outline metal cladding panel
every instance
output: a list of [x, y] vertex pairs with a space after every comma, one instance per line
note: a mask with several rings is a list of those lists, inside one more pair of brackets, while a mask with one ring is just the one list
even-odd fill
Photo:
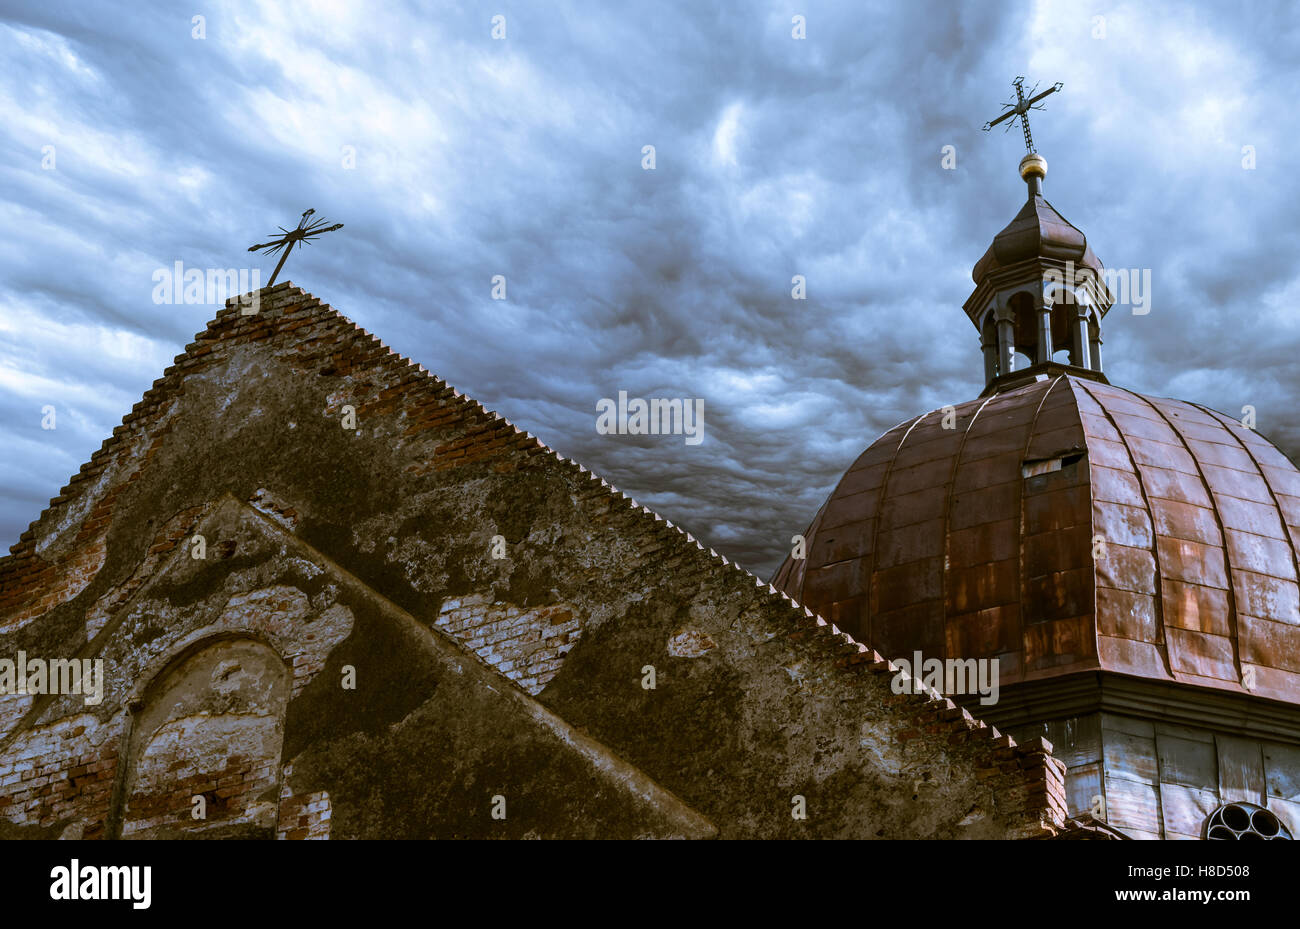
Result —
[[863, 492], [835, 496], [829, 501], [821, 517], [821, 525], [827, 529], [872, 518], [876, 515], [876, 505], [879, 499], [878, 492], [868, 490]]
[[849, 559], [859, 558], [871, 553], [875, 531], [875, 519], [868, 519], [822, 530], [814, 537], [808, 559], [818, 564], [831, 564]]
[[[1158, 573], [1155, 555], [1149, 549], [1116, 544], [1106, 544], [1102, 558], [1096, 563], [1096, 581], [1099, 589], [1103, 587], [1154, 595], [1159, 592], [1157, 583]], [[1117, 617], [1116, 622], [1124, 629], [1124, 617]]]
[[[998, 455], [974, 461], [964, 461], [953, 476], [949, 492], [950, 497], [959, 498], [969, 492], [985, 489], [1008, 481], [1008, 475], [1016, 474], [1021, 466], [1023, 455], [1022, 450], [1016, 449]], [[948, 467], [952, 470], [952, 461]]]
[[1024, 533], [1058, 532], [1089, 523], [1090, 489], [1086, 481], [1086, 471], [1082, 479], [1076, 474], [1063, 471], [1032, 477], [1024, 481]]
[[[1080, 569], [1054, 572], [1049, 574], [1031, 578], [1027, 581], [1022, 602], [1025, 608], [1026, 622], [1043, 622], [1085, 615], [1091, 617], [1093, 613], [1094, 589], [1092, 568], [1088, 567]], [[1083, 653], [1092, 654], [1094, 649], [1086, 648]], [[1071, 646], [1070, 653], [1077, 653], [1077, 649]]]
[[864, 579], [857, 558], [816, 567], [808, 568], [806, 584], [828, 592], [827, 603], [862, 595], [865, 591]]
[[1092, 562], [1090, 555], [1091, 527], [1085, 523], [1068, 528], [1026, 536], [1024, 542], [1024, 572], [1029, 577], [1039, 577], [1058, 571], [1079, 568], [1087, 568], [1091, 584]]
[[1099, 635], [1105, 637], [1120, 637], [1126, 635], [1141, 641], [1159, 645], [1163, 645], [1163, 631], [1159, 620], [1156, 597], [1152, 594], [1099, 586], [1096, 591], [1097, 605], [1097, 630]]
[[889, 477], [891, 493], [898, 494], [943, 488], [946, 484], [951, 472], [951, 449], [949, 449], [948, 457], [930, 460], [903, 468], [896, 465]]
[[893, 460], [888, 474], [891, 478], [897, 473], [901, 473], [916, 466], [949, 459], [952, 453], [954, 436], [961, 434], [955, 429], [940, 430], [937, 419], [932, 427], [918, 427], [899, 450], [898, 454]]
[[1133, 441], [1129, 444], [1136, 444], [1138, 440], [1164, 443], [1168, 445], [1172, 444], [1174, 439], [1168, 424], [1161, 420], [1119, 411], [1108, 406], [1107, 410], [1114, 425], [1127, 438]]
[[874, 551], [876, 558], [876, 570], [879, 571], [932, 556], [942, 541], [944, 524], [941, 516], [924, 522], [911, 524], [896, 530], [879, 532], [874, 542]]
[[1178, 680], [1300, 703], [1300, 471], [1266, 439], [1229, 417], [1180, 401], [1151, 399], [1102, 383], [1065, 376], [1029, 384], [955, 407], [955, 418], [936, 411], [901, 424], [868, 448], [844, 477], [809, 529], [807, 561], [786, 560], [773, 582], [870, 646], [895, 657], [920, 649], [930, 657], [1000, 657], [1004, 684], [1096, 667], [1162, 680]]
[[1164, 536], [1218, 546], [1224, 539], [1217, 514], [1213, 509], [1172, 500], [1153, 498], [1151, 504], [1151, 512], [1156, 532]]
[[1212, 734], [1180, 727], [1167, 727], [1162, 725], [1155, 731], [1160, 779], [1163, 787], [1171, 785], [1208, 790], [1214, 789], [1218, 779], [1216, 750]]
[[1219, 794], [1224, 802], [1242, 801], [1260, 804], [1267, 804], [1267, 787], [1262, 746], [1254, 740], [1219, 734], [1215, 736], [1219, 768]]
[[[1133, 460], [1128, 450], [1121, 441], [1107, 439], [1102, 432], [1090, 433], [1087, 439], [1087, 445], [1091, 462], [1103, 466], [1122, 471], [1132, 472]], [[1111, 434], [1119, 434], [1108, 424]]]
[[[1287, 496], [1293, 500], [1300, 496], [1300, 474], [1293, 469], [1289, 471], [1283, 468], [1265, 463], [1261, 463], [1261, 470], [1275, 497]], [[1257, 449], [1253, 446], [1249, 446], [1252, 454], [1257, 454]]]
[[1151, 512], [1147, 507], [1124, 504], [1106, 504], [1098, 500], [1094, 513], [1093, 527], [1096, 534], [1108, 547], [1118, 545], [1136, 548], [1149, 549], [1154, 545], [1154, 532]]
[[[942, 562], [937, 556], [875, 571], [870, 582], [870, 599], [873, 612], [882, 613], [900, 610], [917, 604], [938, 600], [942, 593]], [[935, 607], [942, 614], [941, 603]]]
[[1233, 569], [1263, 575], [1270, 575], [1289, 580], [1294, 580], [1294, 568], [1291, 561], [1292, 547], [1288, 542], [1259, 535], [1231, 530], [1225, 530], [1230, 565]]
[[1289, 542], [1279, 506], [1224, 495], [1217, 500], [1219, 515], [1225, 529], [1247, 532]]
[[1228, 589], [1226, 553], [1224, 547], [1217, 544], [1204, 544], [1157, 534], [1156, 544], [1158, 561], [1162, 577]]
[[1232, 635], [1229, 623], [1230, 601], [1227, 590], [1166, 579], [1162, 582], [1161, 593], [1164, 625], [1187, 630], [1225, 636]]
[[1148, 498], [1172, 499], [1188, 504], [1212, 507], [1211, 497], [1203, 482], [1191, 479], [1192, 475], [1159, 466], [1147, 466], [1141, 470], [1141, 482]]
[[[1261, 468], [1274, 493], [1278, 495], [1287, 495], [1294, 498], [1300, 496], [1300, 474], [1296, 473], [1294, 469], [1288, 470], [1280, 465], [1270, 464], [1261, 455]], [[1253, 454], [1257, 454], [1258, 450], [1255, 446], [1247, 442]]]
[[879, 463], [866, 466], [847, 472], [836, 490], [836, 494], [854, 494], [873, 491], [877, 492], [884, 479], [886, 468], [886, 463]]
[[1036, 426], [1038, 430], [1034, 433], [1024, 456], [1026, 460], [1036, 460], [1084, 450], [1084, 433], [1080, 424], [1076, 421], [1065, 427], [1045, 430], [1041, 419]]
[[944, 647], [943, 616], [937, 600], [896, 609], [878, 612], [873, 616], [872, 631], [880, 646], [881, 653], [899, 656], [919, 650], [925, 655], [938, 656]]
[[1099, 636], [1097, 640], [1100, 666], [1107, 669], [1123, 669], [1124, 673], [1155, 680], [1172, 680], [1173, 676], [1169, 670], [1169, 663], [1163, 648], [1153, 643], [1130, 639], [1119, 636]]
[[[1248, 572], [1233, 572], [1233, 578], [1238, 612], [1248, 615], [1283, 618], [1300, 616], [1300, 590], [1295, 582], [1269, 575], [1261, 575]], [[1294, 625], [1294, 619], [1284, 621]]]
[[1269, 495], [1269, 487], [1260, 473], [1250, 473], [1206, 463], [1202, 469], [1207, 482], [1217, 495], [1228, 495], [1251, 500], [1267, 499]]
[[[985, 609], [991, 606], [1018, 602], [1017, 587], [1019, 576], [1019, 566], [1016, 558], [1011, 558], [998, 562], [985, 562], [949, 568], [947, 580], [947, 605], [949, 613], [961, 613]], [[977, 655], [961, 657], [984, 657]]]
[[1017, 477], [1005, 483], [982, 487], [959, 494], [952, 495], [948, 509], [948, 523], [949, 531], [975, 527], [1006, 518], [1013, 518], [1020, 523], [1019, 504], [1021, 479]]
[[951, 563], [966, 565], [978, 563], [983, 559], [993, 562], [997, 562], [1014, 559], [1019, 548], [1019, 518], [1012, 517], [980, 524], [969, 528], [955, 529], [950, 528], [947, 536], [948, 554]]
[[1257, 665], [1274, 662], [1281, 666], [1280, 670], [1300, 674], [1300, 656], [1286, 647], [1295, 632], [1294, 625], [1242, 615], [1238, 619], [1239, 647], [1242, 661]]
[[1022, 648], [1021, 640], [1013, 635], [1019, 627], [1019, 603], [1010, 603], [966, 614], [948, 614], [945, 627], [946, 655], [969, 657], [993, 656], [1018, 651]]
[[1062, 445], [1082, 444], [1083, 432], [1077, 407], [1073, 402], [1061, 403], [1058, 398], [1069, 398], [1069, 392], [1058, 388], [1046, 397], [1040, 408], [1036, 421], [1034, 437], [1035, 444], [1044, 441], [1044, 437], [1055, 435], [1063, 430], [1069, 430], [1072, 434], [1067, 437], [1069, 441]]
[[1165, 839], [1199, 840], [1202, 826], [1206, 819], [1221, 804], [1217, 792], [1209, 789], [1162, 783], [1160, 787], [1160, 807]]
[[1104, 773], [1104, 785], [1108, 823], [1120, 829], [1132, 838], [1153, 840], [1161, 838], [1160, 804], [1158, 788], [1153, 784], [1147, 784], [1108, 773]]
[[[1263, 749], [1267, 783], [1266, 790], [1269, 797], [1279, 798], [1292, 802], [1300, 803], [1300, 748], [1278, 744], [1266, 744]], [[1295, 824], [1300, 829], [1300, 821]]]
[[1091, 465], [1093, 500], [1133, 506], [1146, 509], [1146, 502], [1140, 482], [1132, 471], [1120, 470], [1100, 466], [1094, 460]]
[[1238, 445], [1229, 446], [1218, 442], [1200, 441], [1189, 436], [1187, 442], [1189, 448], [1201, 463], [1247, 472], [1253, 474], [1258, 473], [1259, 469], [1246, 451]]

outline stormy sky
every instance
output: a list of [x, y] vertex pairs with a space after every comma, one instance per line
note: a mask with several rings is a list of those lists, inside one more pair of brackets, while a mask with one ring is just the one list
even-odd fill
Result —
[[[1300, 85], [1300, 9], [1293, 4], [832, 2], [437, 3], [0, 3], [0, 545], [9, 546], [219, 307], [154, 303], [159, 268], [273, 268], [245, 251], [308, 208], [346, 227], [291, 257], [283, 274], [405, 354], [763, 577], [769, 574], [856, 455], [899, 420], [975, 397], [984, 385], [976, 332], [962, 313], [971, 267], [1023, 202], [1020, 132], [979, 131], [1011, 95], [1011, 78], [1065, 86], [1032, 121], [1037, 148], [1051, 163], [1044, 192], [1110, 267], [1151, 271], [1149, 314], [1116, 306], [1103, 327], [1110, 380], [1145, 393], [1191, 399], [1232, 414], [1254, 405], [1260, 429], [1294, 458], [1300, 442], [1296, 363], [1300, 350], [1295, 88]], [[703, 399], [705, 439], [598, 434], [595, 405], [623, 390], [631, 397]], [[794, 276], [805, 277], [807, 300], [791, 299]], [[495, 275], [506, 278], [506, 300], [492, 299]], [[56, 408], [56, 429], [42, 429], [44, 406]]]

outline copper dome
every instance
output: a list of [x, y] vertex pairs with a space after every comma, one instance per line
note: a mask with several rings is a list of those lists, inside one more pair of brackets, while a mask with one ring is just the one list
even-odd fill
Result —
[[808, 529], [806, 559], [787, 559], [774, 578], [775, 585], [884, 654], [964, 658], [998, 657], [1004, 684], [1090, 670], [1105, 670], [1159, 680], [1184, 682], [1300, 703], [1300, 563], [1300, 471], [1269, 441], [1227, 416], [1187, 402], [1151, 398], [1089, 379], [1059, 375], [957, 406], [953, 417], [938, 410], [900, 424], [871, 445], [847, 471]]

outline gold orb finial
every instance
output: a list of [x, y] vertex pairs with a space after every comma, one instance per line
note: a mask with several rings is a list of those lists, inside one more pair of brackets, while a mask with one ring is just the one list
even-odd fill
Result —
[[1019, 165], [1019, 172], [1022, 179], [1027, 179], [1031, 175], [1040, 178], [1045, 178], [1048, 166], [1045, 158], [1035, 152], [1031, 152], [1022, 159]]

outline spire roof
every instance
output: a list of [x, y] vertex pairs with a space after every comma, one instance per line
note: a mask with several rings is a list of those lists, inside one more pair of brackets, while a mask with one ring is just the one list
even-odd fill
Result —
[[1064, 261], [1072, 260], [1078, 265], [1089, 267], [1099, 275], [1103, 272], [1103, 265], [1088, 245], [1085, 234], [1062, 216], [1042, 195], [1042, 180], [1046, 173], [1046, 160], [1032, 153], [1021, 162], [1021, 173], [1028, 186], [1028, 199], [1012, 221], [996, 235], [988, 249], [972, 270], [973, 281], [977, 284], [994, 271], [1032, 258], [1049, 258]]

